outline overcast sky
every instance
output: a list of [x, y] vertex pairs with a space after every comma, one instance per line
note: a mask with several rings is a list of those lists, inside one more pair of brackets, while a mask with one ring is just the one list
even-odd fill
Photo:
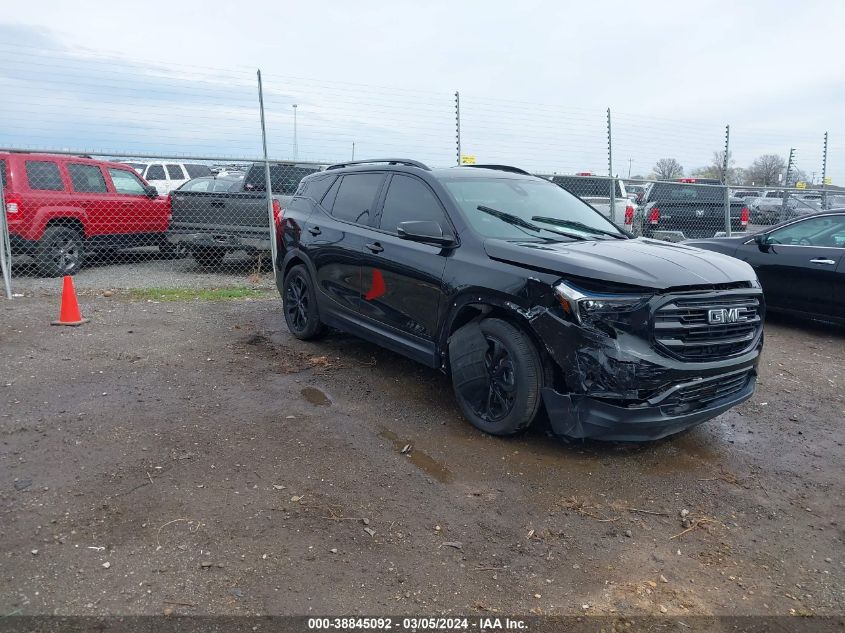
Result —
[[444, 164], [454, 162], [453, 92], [461, 91], [463, 149], [482, 160], [515, 163], [537, 170], [607, 172], [605, 110], [613, 110], [614, 172], [647, 173], [658, 158], [672, 155], [689, 169], [702, 165], [723, 145], [724, 125], [730, 123], [733, 153], [740, 167], [764, 151], [785, 155], [795, 145], [798, 165], [806, 172], [821, 171], [822, 133], [830, 131], [829, 175], [845, 182], [845, 83], [841, 47], [845, 21], [845, 2], [709, 2], [692, 10], [678, 2], [401, 2], [330, 2], [217, 3], [209, 2], [77, 3], [43, 0], [16, 4], [0, 18], [0, 49], [3, 53], [0, 143], [30, 146], [254, 156], [261, 149], [257, 129], [254, 70], [260, 67], [265, 75], [271, 155], [282, 158], [293, 155], [292, 103], [297, 103], [298, 158], [328, 160], [348, 159], [354, 141], [358, 157], [388, 152]]

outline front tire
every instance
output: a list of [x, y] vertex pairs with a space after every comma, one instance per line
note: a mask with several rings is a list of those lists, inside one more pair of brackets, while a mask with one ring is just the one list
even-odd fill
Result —
[[462, 329], [477, 327], [481, 333], [473, 343], [450, 346], [450, 361], [454, 391], [463, 414], [478, 429], [494, 435], [512, 435], [527, 429], [534, 420], [540, 407], [544, 373], [543, 365], [537, 349], [530, 337], [522, 330], [508, 322], [497, 318], [487, 318], [476, 324], [471, 322], [452, 336], [459, 338]]
[[320, 320], [316, 297], [316, 293], [307, 270], [303, 265], [297, 265], [292, 268], [284, 278], [282, 295], [283, 309], [287, 327], [294, 336], [302, 340], [311, 340], [319, 338], [326, 333], [327, 328]]
[[49, 277], [56, 277], [66, 275], [74, 275], [81, 267], [83, 255], [83, 244], [84, 238], [81, 232], [75, 228], [64, 226], [53, 226], [46, 229], [39, 243], [37, 257], [37, 263], [39, 271], [42, 275]]

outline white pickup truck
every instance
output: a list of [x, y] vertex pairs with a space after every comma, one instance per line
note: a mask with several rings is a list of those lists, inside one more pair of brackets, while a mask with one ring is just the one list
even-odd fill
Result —
[[[612, 179], [608, 177], [598, 176], [584, 172], [573, 175], [546, 175], [540, 176], [547, 178], [583, 200], [617, 224], [630, 231], [633, 225], [634, 207], [626, 192], [624, 184], [620, 179]], [[611, 181], [615, 185], [614, 200], [615, 215], [611, 216]]]

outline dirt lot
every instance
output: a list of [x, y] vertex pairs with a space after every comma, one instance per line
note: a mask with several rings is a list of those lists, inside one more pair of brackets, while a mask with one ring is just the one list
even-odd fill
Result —
[[538, 428], [517, 439], [501, 440], [482, 435], [461, 419], [444, 376], [340, 333], [311, 345], [288, 336], [276, 298], [157, 302], [117, 293], [109, 298], [93, 292], [81, 298], [90, 323], [80, 328], [50, 328], [58, 305], [55, 297], [29, 296], [0, 304], [0, 434], [0, 614], [199, 614], [416, 613], [835, 614], [845, 613], [845, 485], [845, 335], [842, 331], [779, 319], [768, 324], [761, 382], [754, 400], [683, 436], [643, 446], [560, 442]]

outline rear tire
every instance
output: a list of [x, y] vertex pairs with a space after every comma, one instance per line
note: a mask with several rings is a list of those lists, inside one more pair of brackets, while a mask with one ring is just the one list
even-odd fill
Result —
[[[450, 346], [450, 358], [453, 386], [458, 403], [465, 417], [475, 426], [481, 430], [494, 435], [512, 435], [527, 429], [536, 418], [541, 402], [541, 390], [546, 372], [537, 349], [530, 337], [522, 330], [508, 322], [497, 318], [487, 318], [477, 324], [481, 334], [476, 346], [463, 346], [459, 349]], [[486, 345], [486, 349], [478, 349], [482, 339]], [[456, 363], [463, 368], [455, 372]], [[475, 323], [463, 327], [475, 327]]]
[[304, 340], [312, 340], [324, 336], [328, 329], [320, 320], [316, 297], [316, 293], [307, 270], [303, 265], [296, 265], [285, 276], [282, 288], [282, 299], [284, 315], [288, 329], [295, 337]]
[[56, 277], [66, 275], [74, 275], [81, 266], [83, 258], [83, 247], [84, 237], [78, 229], [66, 226], [53, 226], [46, 229], [38, 245], [38, 251], [36, 256], [38, 269], [41, 274], [48, 277]]
[[216, 267], [220, 265], [226, 254], [225, 249], [210, 247], [195, 248], [192, 253], [194, 258], [199, 265], [205, 267]]

